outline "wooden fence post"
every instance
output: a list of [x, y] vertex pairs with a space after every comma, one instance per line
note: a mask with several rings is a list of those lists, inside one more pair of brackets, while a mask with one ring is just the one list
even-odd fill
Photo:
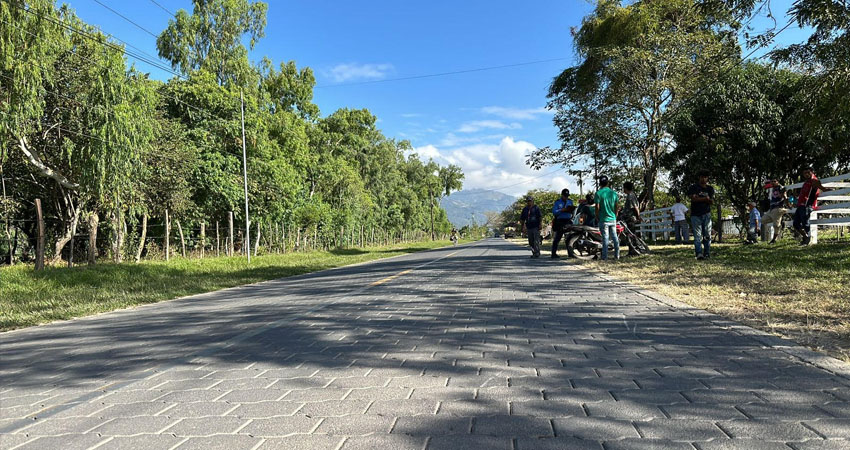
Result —
[[233, 217], [233, 213], [231, 210], [228, 214], [229, 238], [229, 242], [227, 252], [227, 256], [233, 256], [234, 250], [234, 240]]
[[[260, 243], [261, 229], [261, 225], [259, 221], [257, 223], [257, 234], [254, 249], [254, 256], [256, 257], [258, 253], [258, 248]], [[250, 242], [249, 244], [249, 253], [250, 251]]]
[[35, 270], [39, 271], [44, 269], [44, 260], [45, 236], [44, 225], [41, 201], [40, 199], [35, 199], [35, 204], [37, 216], [38, 237], [36, 255]]
[[205, 221], [202, 220], [200, 224], [200, 239], [201, 243], [200, 256], [203, 259], [205, 255], [206, 233], [205, 228]]
[[68, 262], [68, 267], [71, 268], [73, 267], [74, 246], [75, 244], [75, 233], [72, 232], [71, 238], [70, 241], [70, 248]]
[[220, 240], [219, 225], [219, 221], [216, 221], [216, 228], [215, 226], [216, 234], [216, 257], [220, 257]]
[[165, 221], [165, 235], [164, 240], [165, 244], [165, 258], [168, 262], [170, 258], [170, 242], [169, 238], [170, 232], [170, 227], [169, 214], [166, 208], [164, 217]]

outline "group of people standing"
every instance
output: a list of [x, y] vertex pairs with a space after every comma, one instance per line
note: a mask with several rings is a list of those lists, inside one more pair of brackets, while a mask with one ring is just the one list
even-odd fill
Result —
[[[621, 218], [629, 227], [640, 221], [640, 211], [637, 198], [634, 194], [634, 187], [632, 183], [625, 183], [624, 188], [626, 196], [625, 205], [621, 212], [619, 205], [619, 195], [609, 185], [610, 181], [605, 175], [598, 178], [599, 190], [594, 194], [588, 194], [578, 209], [569, 197], [569, 189], [562, 189], [560, 198], [555, 201], [552, 209], [553, 217], [553, 240], [551, 250], [551, 258], [555, 259], [559, 258], [557, 251], [558, 246], [565, 233], [566, 227], [578, 219], [585, 225], [599, 227], [602, 237], [601, 259], [608, 260], [608, 243], [612, 241], [616, 260], [620, 258], [620, 248], [616, 226], [619, 212]], [[529, 195], [526, 199], [527, 205], [522, 211], [520, 220], [522, 232], [527, 234], [529, 244], [532, 250], [532, 258], [538, 258], [540, 254], [541, 236], [540, 232], [543, 219], [542, 212], [536, 204], [534, 197]]]
[[[602, 237], [601, 260], [608, 260], [609, 242], [613, 244], [615, 260], [620, 258], [620, 245], [616, 226], [618, 219], [634, 233], [637, 224], [642, 221], [638, 199], [634, 192], [634, 185], [630, 181], [623, 184], [625, 199], [621, 209], [619, 194], [611, 188], [609, 179], [604, 175], [598, 178], [599, 189], [593, 194], [588, 194], [577, 209], [569, 197], [569, 189], [562, 189], [560, 198], [553, 205], [553, 239], [550, 258], [558, 258], [557, 249], [568, 225], [575, 223], [598, 227]], [[711, 257], [712, 206], [716, 196], [715, 188], [709, 184], [709, 173], [701, 170], [698, 174], [698, 181], [688, 188], [687, 196], [690, 201], [690, 208], [684, 205], [680, 196], [676, 195], [676, 202], [671, 209], [671, 213], [676, 243], [688, 242], [689, 229], [693, 232], [695, 258], [702, 261]], [[770, 242], [775, 242], [783, 216], [790, 204], [786, 190], [775, 178], [768, 182], [769, 211], [762, 216], [755, 203], [750, 201], [749, 230], [748, 242], [753, 243], [761, 224], [772, 224], [773, 236]], [[817, 199], [820, 192], [829, 190], [817, 178], [812, 167], [803, 168], [804, 183], [796, 200], [796, 209], [792, 227], [802, 236], [802, 245], [807, 245], [811, 240], [809, 219], [813, 209], [817, 207]], [[532, 258], [540, 257], [541, 231], [543, 215], [532, 196], [527, 196], [527, 205], [522, 211], [520, 220], [523, 233], [527, 233], [529, 244], [532, 250]], [[686, 216], [690, 211], [690, 225]]]

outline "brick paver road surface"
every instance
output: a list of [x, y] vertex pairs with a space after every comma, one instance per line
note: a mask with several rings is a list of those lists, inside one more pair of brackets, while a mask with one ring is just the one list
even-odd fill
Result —
[[0, 335], [0, 448], [14, 448], [345, 449], [832, 449], [850, 449], [850, 380], [809, 364], [734, 327], [715, 325], [707, 316], [650, 298], [622, 283], [611, 282], [562, 262], [528, 259], [526, 250], [500, 240], [486, 240], [476, 244], [427, 252], [294, 278], [284, 279]]

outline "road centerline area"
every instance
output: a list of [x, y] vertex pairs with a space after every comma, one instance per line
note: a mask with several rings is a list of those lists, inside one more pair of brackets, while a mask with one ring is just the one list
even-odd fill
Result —
[[227, 448], [606, 448], [755, 448], [756, 442], [796, 448], [843, 448], [850, 433], [850, 381], [803, 363], [778, 349], [653, 299], [623, 284], [548, 260], [529, 259], [525, 248], [490, 238], [474, 244], [415, 254], [306, 277], [277, 280], [88, 320], [55, 324], [0, 337], [2, 448], [120, 447], [173, 448], [214, 445]]

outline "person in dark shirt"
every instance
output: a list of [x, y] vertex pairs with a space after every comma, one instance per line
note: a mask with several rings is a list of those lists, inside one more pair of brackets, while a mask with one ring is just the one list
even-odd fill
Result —
[[699, 182], [690, 186], [687, 193], [691, 200], [691, 224], [693, 229], [696, 260], [702, 260], [710, 257], [711, 231], [712, 227], [711, 212], [711, 207], [714, 201], [715, 191], [713, 187], [708, 184], [709, 176], [708, 171], [701, 171], [698, 175]]
[[560, 258], [557, 254], [557, 247], [563, 236], [565, 227], [572, 223], [572, 216], [575, 208], [573, 202], [569, 197], [569, 190], [565, 188], [561, 192], [561, 197], [555, 201], [552, 210], [554, 218], [553, 231], [553, 239], [551, 251], [551, 258]]
[[634, 192], [634, 184], [631, 182], [625, 182], [623, 186], [625, 197], [625, 204], [620, 214], [620, 220], [624, 222], [633, 233], [636, 233], [637, 229], [636, 224], [642, 221], [641, 220], [639, 206], [639, 202]]
[[542, 224], [542, 214], [540, 210], [535, 204], [533, 196], [526, 197], [527, 205], [522, 211], [520, 220], [522, 231], [527, 234], [529, 244], [532, 250], [532, 258], [536, 258], [540, 256], [540, 245], [541, 239], [540, 232], [540, 228]]
[[585, 198], [587, 200], [581, 205], [577, 211], [577, 215], [579, 219], [579, 223], [587, 226], [596, 227], [598, 224], [596, 220], [595, 213], [595, 207], [594, 194], [588, 193]]
[[762, 216], [762, 224], [766, 227], [765, 232], [770, 238], [769, 244], [774, 244], [779, 234], [782, 218], [788, 211], [787, 207], [788, 203], [787, 194], [784, 188], [775, 177], [769, 181], [765, 188], [769, 189], [768, 200], [768, 212]]

